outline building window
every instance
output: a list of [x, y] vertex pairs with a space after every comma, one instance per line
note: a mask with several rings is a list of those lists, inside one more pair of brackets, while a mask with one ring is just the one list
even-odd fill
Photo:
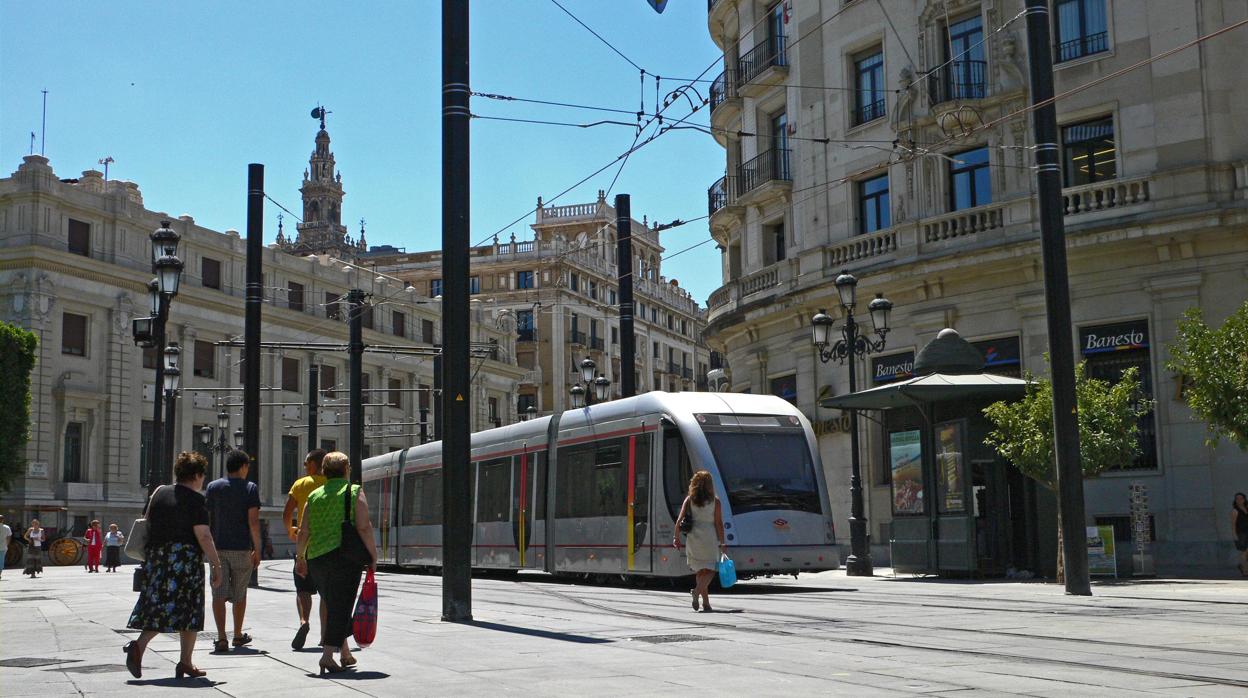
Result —
[[619, 344], [619, 329], [616, 327], [611, 327], [611, 343], [617, 345]]
[[609, 289], [608, 293], [609, 297], [609, 304], [614, 306], [618, 304], [618, 299], [617, 292], [613, 289]]
[[884, 174], [858, 183], [859, 223], [859, 234], [865, 234], [891, 227], [891, 220], [889, 194], [889, 179], [887, 174]]
[[502, 426], [499, 410], [499, 402], [497, 397], [491, 397], [493, 396], [487, 398], [487, 406], [490, 424], [496, 428]]
[[516, 312], [518, 339], [520, 341], [535, 341], [534, 315], [532, 310], [522, 310]]
[[69, 483], [84, 482], [83, 463], [85, 426], [82, 422], [69, 422], [66, 426], [63, 445], [63, 460], [62, 481]]
[[206, 257], [201, 257], [201, 281], [203, 286], [208, 288], [221, 289], [221, 261]]
[[288, 282], [288, 308], [292, 310], [300, 312], [304, 311], [304, 285], [294, 282]]
[[1055, 62], [1067, 61], [1108, 50], [1108, 38], [1105, 0], [1057, 0], [1055, 4], [1056, 20], [1055, 35], [1056, 39]]
[[339, 320], [341, 319], [340, 303], [341, 295], [329, 292], [325, 292], [326, 317], [330, 319]]
[[282, 390], [296, 393], [301, 391], [300, 361], [298, 359], [289, 357], [283, 357], [281, 362], [282, 370]]
[[945, 93], [949, 99], [980, 99], [986, 97], [986, 55], [981, 15], [976, 15], [949, 25], [945, 73]]
[[480, 294], [480, 279], [477, 275], [469, 278], [469, 294]]
[[522, 417], [526, 415], [528, 410], [532, 407], [536, 412], [536, 395], [528, 394], [522, 394], [517, 396], [517, 406], [518, 412]]
[[791, 181], [791, 175], [789, 167], [789, 147], [787, 113], [781, 112], [771, 118], [771, 133], [773, 146], [775, 150], [773, 160], [773, 171], [768, 174], [770, 179], [785, 181]]
[[390, 378], [388, 382], [388, 397], [387, 401], [390, 407], [397, 408], [402, 408], [401, 392], [402, 384], [401, 379]]
[[977, 341], [970, 344], [984, 355], [985, 362], [982, 371], [991, 374], [1015, 378], [1022, 378], [1020, 345], [1019, 336], [1015, 336], [998, 339]]
[[328, 452], [332, 452], [337, 450], [336, 440], [332, 439], [321, 439], [320, 444], [320, 448]]
[[319, 374], [320, 376], [320, 385], [322, 394], [328, 397], [332, 397], [336, 384], [336, 367], [329, 365], [321, 365]]
[[85, 357], [87, 349], [87, 339], [88, 317], [72, 313], [63, 313], [62, 330], [62, 354]]
[[877, 49], [855, 61], [856, 89], [857, 100], [854, 121], [855, 125], [863, 124], [885, 116], [885, 89], [883, 55], [882, 50]]
[[579, 292], [579, 275], [574, 273], [570, 275], [569, 287], [571, 291]]
[[[1081, 328], [1079, 334], [1081, 352], [1086, 362], [1086, 373], [1088, 377], [1116, 383], [1127, 369], [1135, 367], [1138, 373], [1141, 397], [1152, 400], [1154, 394], [1151, 367], [1151, 355], [1148, 322], [1143, 320]], [[1156, 444], [1156, 421], [1154, 411], [1150, 411], [1137, 420], [1139, 452], [1134, 462], [1113, 469], [1120, 470], [1142, 470], [1158, 468]]]
[[659, 342], [653, 342], [653, 358], [661, 358], [661, 348]]
[[421, 319], [421, 341], [428, 344], [434, 344], [435, 342], [434, 321], [427, 319]]
[[392, 330], [395, 337], [406, 337], [406, 320], [405, 313], [398, 311], [393, 311], [392, 316]]
[[196, 340], [194, 344], [193, 375], [197, 377], [207, 378], [211, 379], [215, 377], [215, 345], [211, 342]]
[[374, 306], [365, 304], [361, 306], [360, 310], [361, 316], [361, 326], [365, 329], [374, 329], [375, 325], [375, 317]]
[[516, 289], [531, 289], [535, 288], [535, 275], [533, 271], [518, 271], [516, 274]]
[[[776, 224], [764, 226], [765, 256], [769, 264], [783, 261], [786, 257], [786, 250], [787, 246], [784, 223], [782, 221]], [[668, 327], [672, 328], [671, 316], [669, 315]]]
[[991, 202], [991, 192], [988, 151], [986, 146], [954, 155], [949, 167], [950, 193], [950, 211], [956, 211], [981, 206]]
[[780, 66], [787, 65], [786, 54], [785, 19], [785, 3], [777, 3], [768, 10], [767, 38], [770, 55], [774, 57], [774, 64]]
[[294, 482], [299, 479], [302, 462], [300, 450], [300, 440], [298, 436], [290, 435], [283, 435], [281, 439], [281, 455], [282, 491], [289, 491]]
[[1069, 187], [1113, 179], [1117, 176], [1115, 135], [1112, 116], [1062, 127], [1062, 137], [1064, 166], [1063, 170], [1064, 186]]
[[588, 294], [591, 299], [596, 300], [598, 299], [598, 290], [597, 281], [590, 279], [588, 283]]
[[430, 282], [430, 297], [437, 297], [443, 295], [443, 283], [441, 279], [432, 279]]
[[71, 253], [88, 257], [90, 256], [90, 224], [83, 221], [73, 219], [69, 219], [68, 224], [67, 251]]

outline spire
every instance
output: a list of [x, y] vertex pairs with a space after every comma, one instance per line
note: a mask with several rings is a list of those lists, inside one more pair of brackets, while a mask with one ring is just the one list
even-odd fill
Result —
[[312, 112], [313, 118], [318, 119], [320, 127], [314, 138], [314, 149], [311, 153], [300, 190], [303, 202], [303, 221], [297, 225], [298, 233], [292, 246], [296, 252], [303, 254], [318, 254], [329, 253], [349, 257], [354, 254], [354, 247], [348, 244], [347, 230], [341, 220], [342, 202], [344, 195], [340, 173], [335, 172], [336, 166], [334, 155], [330, 147], [331, 139], [325, 127], [326, 109], [319, 105]]
[[358, 246], [361, 251], [367, 251], [367, 246], [365, 236], [365, 218], [360, 218], [360, 231], [358, 241]]
[[283, 229], [283, 216], [280, 212], [277, 217], [278, 219], [278, 230], [276, 238], [276, 243], [280, 246], [284, 246], [286, 242]]

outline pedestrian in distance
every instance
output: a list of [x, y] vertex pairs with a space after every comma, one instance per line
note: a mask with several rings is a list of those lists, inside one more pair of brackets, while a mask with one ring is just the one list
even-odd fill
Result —
[[[322, 462], [326, 454], [324, 449], [315, 449], [308, 452], [305, 458], [304, 465], [306, 475], [293, 483], [289, 491], [283, 514], [283, 519], [289, 539], [293, 542], [297, 542], [300, 523], [304, 521], [303, 515], [306, 503], [310, 494], [324, 485], [327, 479], [321, 473]], [[312, 598], [317, 592], [311, 577], [294, 573], [293, 578], [296, 595], [296, 605], [300, 625], [291, 644], [292, 648], [297, 651], [303, 649], [310, 627], [310, 614], [312, 606]], [[326, 619], [326, 606], [322, 601], [319, 605], [320, 625], [324, 629]]]
[[[297, 541], [296, 574], [310, 575], [327, 609], [326, 621], [322, 624], [320, 674], [341, 672], [357, 663], [356, 658], [350, 653], [347, 640], [352, 635], [352, 614], [363, 568], [350, 562], [343, 550], [343, 527], [349, 509], [354, 520], [353, 525], [370, 557], [369, 569], [375, 569], [377, 556], [366, 498], [361, 487], [350, 485], [350, 461], [342, 452], [332, 452], [324, 456], [322, 467], [327, 482], [308, 497]], [[334, 652], [339, 652], [341, 663], [334, 661]]]
[[1232, 530], [1235, 536], [1235, 545], [1240, 557], [1238, 567], [1242, 576], [1248, 576], [1248, 496], [1240, 492], [1234, 495], [1232, 509]]
[[202, 489], [207, 465], [205, 458], [197, 453], [182, 452], [174, 463], [175, 485], [163, 485], [154, 492], [146, 511], [148, 533], [142, 570], [142, 588], [126, 627], [142, 631], [139, 637], [124, 647], [127, 668], [135, 678], [141, 678], [141, 662], [148, 643], [159, 633], [179, 633], [181, 653], [175, 671], [175, 678], [204, 676], [205, 672], [194, 666], [192, 656], [197, 636], [204, 626], [204, 558], [210, 562], [212, 588], [221, 585], [221, 564], [209, 527], [209, 515]]
[[87, 555], [86, 558], [86, 568], [89, 573], [98, 573], [104, 544], [100, 521], [96, 520], [92, 520], [88, 526], [84, 536], [86, 540]]
[[[718, 563], [725, 546], [725, 538], [720, 501], [715, 494], [712, 477], [709, 472], [702, 470], [693, 474], [688, 487], [688, 495], [682, 504], [674, 533], [673, 544], [678, 550], [682, 545], [680, 522], [687, 516], [692, 517], [692, 528], [687, 532], [684, 545], [689, 568], [695, 573], [696, 587], [691, 590], [692, 606], [695, 611], [712, 612], [709, 597], [709, 586], [718, 569]], [[699, 596], [701, 600], [701, 609], [699, 609]]]
[[243, 631], [249, 582], [254, 569], [258, 568], [261, 550], [259, 516], [261, 504], [257, 484], [247, 481], [250, 465], [250, 457], [245, 451], [233, 450], [227, 454], [225, 461], [227, 476], [213, 481], [206, 487], [206, 501], [213, 541], [221, 561], [221, 584], [213, 588], [212, 608], [218, 636], [214, 646], [214, 653], [224, 653], [230, 650], [225, 628], [226, 602], [232, 603], [233, 636], [232, 643], [235, 648], [244, 646], [252, 642], [252, 637]]
[[25, 532], [24, 537], [28, 546], [24, 574], [28, 575], [33, 579], [43, 572], [42, 557], [42, 547], [46, 534], [38, 519], [33, 519], [30, 526]]
[[0, 540], [4, 546], [0, 550], [0, 575], [1, 577], [5, 565], [5, 561], [12, 537], [12, 530], [5, 522], [4, 516], [0, 514]]
[[111, 523], [108, 531], [104, 537], [105, 552], [104, 559], [104, 565], [107, 572], [115, 572], [120, 563], [120, 556], [122, 547], [125, 542], [125, 535], [121, 533], [116, 523]]

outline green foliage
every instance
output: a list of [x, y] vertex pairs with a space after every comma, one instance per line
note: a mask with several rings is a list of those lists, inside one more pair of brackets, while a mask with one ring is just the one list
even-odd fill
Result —
[[[1076, 367], [1076, 394], [1082, 471], [1085, 477], [1094, 477], [1112, 467], [1126, 465], [1138, 455], [1137, 418], [1151, 410], [1152, 402], [1140, 397], [1140, 384], [1137, 368], [1127, 369], [1116, 384], [1087, 377], [1085, 364], [1081, 361]], [[1051, 380], [1027, 375], [1029, 383], [1024, 399], [1016, 402], [997, 402], [986, 408], [984, 413], [995, 427], [984, 441], [1024, 474], [1051, 490], [1055, 488], [1054, 465], [1053, 395]]]
[[1211, 447], [1219, 437], [1226, 437], [1244, 450], [1248, 450], [1248, 334], [1248, 300], [1218, 329], [1212, 329], [1204, 323], [1200, 308], [1189, 309], [1179, 326], [1177, 342], [1169, 346], [1170, 357], [1166, 363], [1167, 369], [1183, 376], [1185, 380], [1184, 398], [1195, 414], [1207, 423], [1211, 438], [1206, 441]]
[[14, 480], [26, 471], [25, 450], [29, 436], [30, 414], [30, 378], [35, 362], [37, 339], [34, 333], [0, 321], [0, 392], [9, 404], [9, 408], [0, 411], [0, 492], [9, 490]]

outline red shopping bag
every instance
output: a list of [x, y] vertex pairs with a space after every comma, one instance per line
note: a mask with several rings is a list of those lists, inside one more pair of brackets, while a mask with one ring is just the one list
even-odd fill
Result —
[[359, 647], [368, 647], [374, 640], [376, 635], [378, 603], [377, 598], [377, 587], [371, 567], [367, 573], [356, 604], [353, 616], [353, 636]]

